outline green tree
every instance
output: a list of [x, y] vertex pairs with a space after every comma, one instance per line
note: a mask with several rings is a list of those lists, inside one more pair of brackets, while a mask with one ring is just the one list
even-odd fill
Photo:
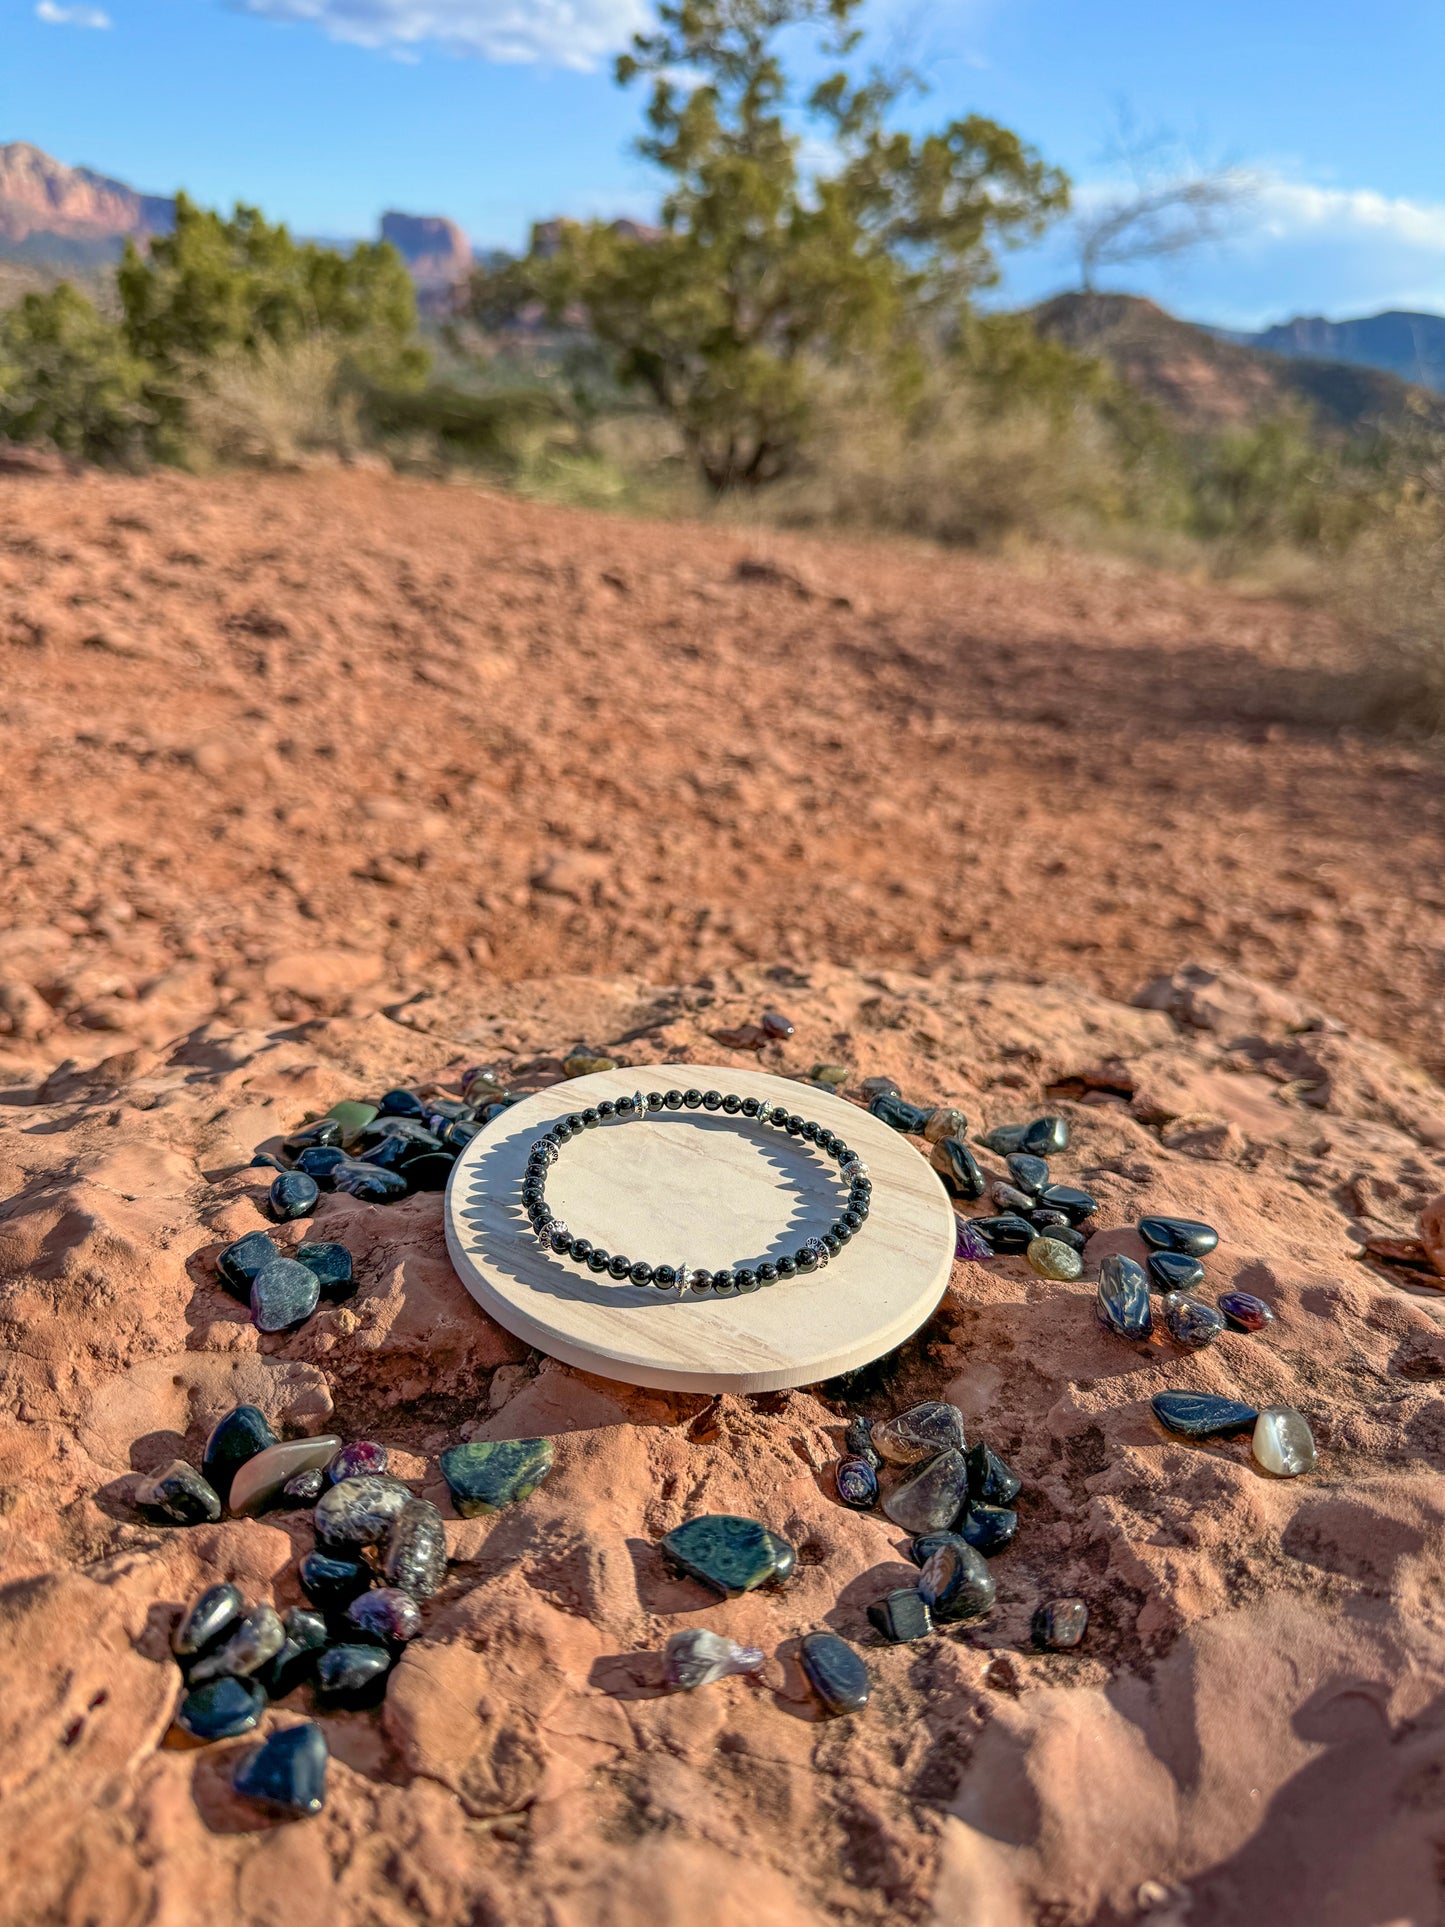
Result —
[[32, 293], [0, 317], [0, 439], [49, 444], [68, 454], [101, 463], [132, 462], [142, 459], [152, 418], [145, 402], [147, 367], [130, 352], [120, 330], [69, 284], [63, 283], [47, 294]]
[[[642, 385], [679, 427], [706, 480], [718, 491], [768, 482], [796, 467], [809, 424], [817, 370], [852, 366], [908, 392], [929, 352], [959, 329], [973, 293], [997, 280], [996, 247], [1032, 238], [1067, 205], [1067, 182], [1008, 130], [975, 114], [920, 138], [886, 124], [907, 80], [853, 72], [860, 35], [852, 21], [862, 0], [661, 0], [658, 32], [638, 36], [616, 69], [620, 85], [650, 77], [651, 94], [640, 152], [671, 176], [659, 234], [638, 236], [601, 223], [561, 223], [526, 260], [477, 278], [474, 308], [482, 321], [539, 299], [555, 319], [579, 312], [625, 382]], [[832, 71], [801, 101], [793, 100], [777, 46], [780, 34], [805, 25], [816, 29]], [[810, 176], [801, 162], [800, 114], [823, 127], [831, 153], [830, 165]]]

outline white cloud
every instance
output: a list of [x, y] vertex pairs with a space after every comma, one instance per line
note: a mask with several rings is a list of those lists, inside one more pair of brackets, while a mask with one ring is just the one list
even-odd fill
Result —
[[240, 10], [270, 19], [315, 24], [334, 40], [403, 56], [428, 43], [452, 54], [479, 57], [493, 62], [540, 63], [588, 71], [627, 45], [633, 33], [647, 25], [651, 14], [641, 0], [230, 0]]
[[34, 16], [45, 24], [64, 25], [93, 30], [106, 30], [112, 27], [111, 18], [101, 9], [86, 5], [63, 5], [54, 0], [38, 0]]
[[1325, 188], [1269, 174], [1262, 178], [1255, 198], [1259, 228], [1271, 238], [1280, 239], [1332, 233], [1389, 240], [1409, 249], [1445, 253], [1445, 205], [1383, 195], [1373, 190]]

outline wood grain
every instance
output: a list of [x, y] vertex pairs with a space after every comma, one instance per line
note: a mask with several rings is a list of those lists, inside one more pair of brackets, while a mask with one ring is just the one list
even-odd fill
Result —
[[[867, 1363], [900, 1345], [931, 1314], [948, 1282], [954, 1249], [954, 1215], [943, 1186], [916, 1146], [860, 1109], [826, 1092], [749, 1069], [664, 1064], [595, 1074], [533, 1094], [495, 1119], [459, 1158], [445, 1198], [448, 1246], [458, 1273], [479, 1304], [513, 1334], [566, 1362], [602, 1376], [659, 1389], [749, 1393], [815, 1383]], [[530, 1143], [559, 1116], [635, 1091], [693, 1086], [770, 1099], [828, 1126], [862, 1154], [873, 1180], [872, 1211], [862, 1231], [827, 1267], [744, 1295], [677, 1297], [594, 1274], [538, 1248], [523, 1213], [519, 1192]], [[718, 1113], [679, 1111], [599, 1128], [569, 1142], [549, 1175], [548, 1202], [575, 1234], [652, 1264], [714, 1268], [757, 1262], [795, 1249], [830, 1223], [842, 1200], [836, 1165], [785, 1134]]]

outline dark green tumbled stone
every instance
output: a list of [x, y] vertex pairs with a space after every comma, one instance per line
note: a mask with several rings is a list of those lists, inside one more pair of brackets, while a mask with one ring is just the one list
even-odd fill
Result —
[[253, 1680], [224, 1676], [209, 1681], [184, 1695], [176, 1715], [176, 1724], [194, 1739], [207, 1742], [236, 1737], [254, 1729], [266, 1707], [266, 1696], [260, 1685]]
[[1002, 1460], [981, 1440], [966, 1453], [970, 1500], [991, 1505], [1010, 1505], [1022, 1489], [1022, 1482]]
[[1205, 1439], [1234, 1435], [1252, 1429], [1259, 1416], [1256, 1409], [1244, 1403], [1209, 1394], [1184, 1391], [1167, 1391], [1151, 1398], [1151, 1407], [1159, 1423], [1169, 1432], [1188, 1439]]
[[1215, 1249], [1218, 1243], [1218, 1231], [1203, 1222], [1153, 1215], [1139, 1219], [1138, 1230], [1145, 1242], [1156, 1250], [1180, 1252], [1201, 1259]]
[[229, 1245], [218, 1255], [218, 1271], [223, 1285], [234, 1296], [249, 1303], [251, 1283], [258, 1272], [281, 1256], [279, 1249], [267, 1233], [255, 1231]]
[[272, 1219], [279, 1223], [296, 1220], [313, 1212], [319, 1202], [320, 1192], [316, 1181], [303, 1172], [294, 1170], [280, 1173], [273, 1182], [268, 1193], [267, 1208]]
[[458, 1514], [467, 1517], [488, 1513], [528, 1497], [548, 1475], [554, 1463], [554, 1445], [549, 1437], [515, 1440], [475, 1441], [450, 1448], [440, 1455], [440, 1467]]
[[352, 1296], [356, 1290], [351, 1254], [345, 1246], [333, 1241], [300, 1244], [295, 1254], [296, 1261], [314, 1273], [318, 1281], [320, 1296], [324, 1299], [336, 1301]]
[[278, 1437], [258, 1408], [250, 1405], [239, 1405], [224, 1416], [213, 1429], [206, 1442], [202, 1470], [224, 1505], [228, 1500], [236, 1470], [259, 1452], [279, 1442]]
[[934, 1631], [931, 1613], [915, 1588], [904, 1588], [890, 1592], [883, 1600], [867, 1606], [867, 1616], [876, 1629], [893, 1644], [909, 1643], [928, 1636]]
[[677, 1527], [659, 1542], [664, 1559], [676, 1570], [706, 1584], [725, 1597], [736, 1596], [768, 1583], [781, 1583], [791, 1574], [797, 1557], [791, 1545], [753, 1519], [731, 1515], [701, 1515]]
[[320, 1727], [309, 1721], [274, 1733], [239, 1765], [233, 1777], [234, 1792], [272, 1812], [302, 1816], [319, 1814], [325, 1803], [328, 1747]]
[[344, 1100], [331, 1107], [328, 1117], [340, 1124], [343, 1143], [350, 1147], [355, 1141], [360, 1132], [378, 1116], [377, 1107], [364, 1101]]
[[870, 1113], [895, 1130], [908, 1135], [921, 1135], [932, 1112], [930, 1108], [915, 1106], [890, 1093], [882, 1092], [875, 1097], [869, 1107]]
[[818, 1631], [805, 1635], [800, 1644], [800, 1659], [807, 1678], [828, 1712], [836, 1716], [861, 1711], [871, 1696], [871, 1681], [865, 1664], [855, 1649], [833, 1633]]
[[251, 1306], [253, 1319], [259, 1331], [273, 1333], [291, 1329], [305, 1322], [315, 1310], [319, 1299], [319, 1283], [315, 1273], [305, 1265], [288, 1258], [280, 1258], [258, 1273], [251, 1286]]

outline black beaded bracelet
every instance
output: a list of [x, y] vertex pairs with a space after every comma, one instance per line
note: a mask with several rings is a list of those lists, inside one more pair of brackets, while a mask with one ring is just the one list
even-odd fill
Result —
[[[694, 1090], [638, 1093], [563, 1117], [532, 1143], [523, 1183], [522, 1201], [538, 1243], [546, 1250], [584, 1265], [591, 1271], [664, 1291], [726, 1294], [749, 1291], [822, 1267], [860, 1230], [870, 1211], [871, 1182], [861, 1157], [832, 1131], [765, 1099]], [[605, 1123], [635, 1121], [650, 1113], [687, 1108], [717, 1112], [784, 1131], [835, 1160], [849, 1191], [841, 1213], [825, 1233], [809, 1239], [792, 1255], [710, 1271], [684, 1265], [653, 1265], [603, 1250], [584, 1237], [575, 1237], [547, 1205], [545, 1193], [548, 1168], [557, 1161], [562, 1146], [579, 1133]]]

